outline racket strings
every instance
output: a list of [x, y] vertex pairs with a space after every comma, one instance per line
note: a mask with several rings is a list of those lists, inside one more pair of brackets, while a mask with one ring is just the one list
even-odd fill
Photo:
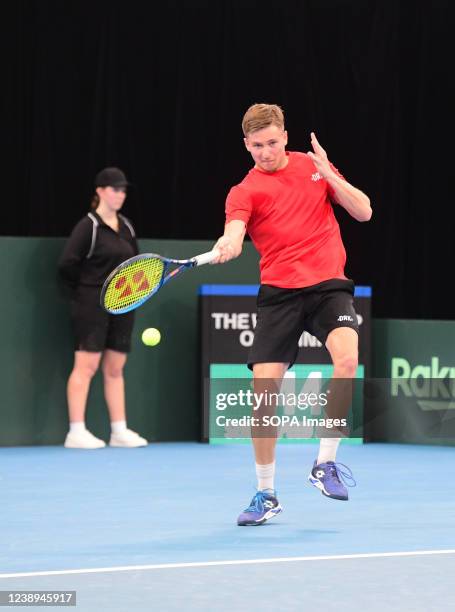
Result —
[[111, 311], [119, 310], [130, 307], [155, 291], [159, 286], [163, 276], [165, 265], [161, 259], [155, 258], [147, 258], [132, 262], [117, 272], [110, 281], [105, 293], [104, 300], [104, 304], [107, 309]]

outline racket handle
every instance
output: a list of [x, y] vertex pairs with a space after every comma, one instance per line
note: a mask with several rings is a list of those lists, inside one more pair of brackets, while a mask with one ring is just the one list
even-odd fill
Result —
[[209, 263], [215, 259], [220, 256], [220, 250], [216, 249], [209, 252], [204, 253], [195, 257], [194, 256], [195, 263], [196, 261], [196, 266], [204, 265]]

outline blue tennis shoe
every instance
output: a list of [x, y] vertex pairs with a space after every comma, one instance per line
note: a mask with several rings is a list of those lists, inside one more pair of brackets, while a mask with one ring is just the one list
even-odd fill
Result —
[[244, 510], [239, 516], [237, 522], [238, 526], [254, 526], [261, 525], [270, 519], [282, 512], [282, 508], [276, 496], [276, 491], [269, 489], [257, 491], [251, 502], [249, 507]]
[[[308, 481], [316, 487], [321, 490], [322, 494], [328, 497], [339, 500], [348, 500], [348, 492], [346, 487], [355, 487], [356, 483], [352, 475], [352, 472], [349, 467], [341, 463], [336, 463], [331, 461], [317, 465], [316, 460], [308, 477]], [[345, 468], [345, 471], [340, 468]]]

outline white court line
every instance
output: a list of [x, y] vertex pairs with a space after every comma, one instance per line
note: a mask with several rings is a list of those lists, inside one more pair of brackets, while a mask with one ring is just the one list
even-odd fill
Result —
[[382, 558], [393, 557], [402, 557], [432, 555], [436, 555], [455, 554], [455, 549], [437, 550], [376, 553], [351, 554], [343, 555], [311, 556], [259, 559], [219, 561], [156, 564], [93, 568], [31, 572], [0, 574], [0, 578], [66, 575], [102, 573], [132, 571], [202, 567], [256, 564], [297, 562], [300, 561], [324, 561], [348, 559]]

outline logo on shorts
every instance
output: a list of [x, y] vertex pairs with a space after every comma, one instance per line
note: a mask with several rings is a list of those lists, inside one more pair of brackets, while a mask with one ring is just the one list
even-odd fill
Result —
[[340, 315], [337, 320], [338, 321], [340, 322], [345, 321], [353, 322], [353, 317], [349, 315]]

